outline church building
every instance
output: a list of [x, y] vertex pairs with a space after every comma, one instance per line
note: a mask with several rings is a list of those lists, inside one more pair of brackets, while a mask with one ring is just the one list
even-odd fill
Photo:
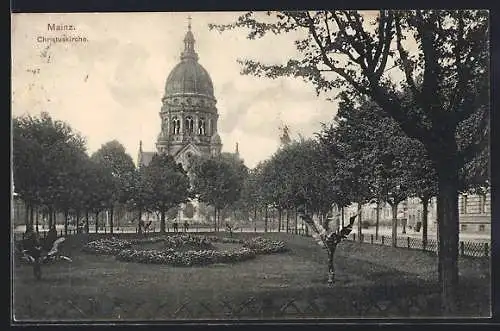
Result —
[[[191, 23], [189, 17], [188, 30], [184, 38], [184, 49], [181, 53], [179, 62], [171, 71], [166, 80], [161, 109], [159, 113], [161, 126], [156, 142], [156, 151], [144, 151], [140, 141], [137, 163], [138, 167], [147, 166], [155, 154], [165, 153], [171, 156], [187, 170], [190, 158], [194, 156], [216, 156], [221, 154], [222, 145], [217, 126], [218, 118], [217, 101], [214, 95], [213, 83], [208, 72], [198, 61], [199, 57], [195, 50], [195, 39], [191, 29]], [[177, 218], [178, 222], [191, 221], [203, 221], [200, 212], [200, 208], [207, 207], [197, 201], [192, 201], [180, 207]], [[187, 207], [195, 213], [186, 212]]]
[[143, 151], [141, 142], [139, 147], [138, 162], [138, 167], [148, 165], [155, 153], [165, 153], [173, 156], [175, 160], [186, 168], [190, 158], [195, 155], [220, 155], [222, 146], [221, 140], [217, 130], [218, 112], [216, 106], [217, 101], [214, 95], [213, 83], [208, 72], [198, 61], [198, 55], [195, 50], [195, 40], [191, 28], [191, 24], [189, 21], [188, 30], [184, 39], [184, 50], [181, 54], [180, 61], [172, 70], [166, 80], [164, 95], [162, 99], [162, 107], [159, 113], [161, 126], [156, 143], [156, 152]]

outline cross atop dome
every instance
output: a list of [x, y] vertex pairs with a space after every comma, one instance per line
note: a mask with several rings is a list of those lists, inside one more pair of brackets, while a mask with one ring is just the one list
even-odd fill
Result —
[[194, 45], [195, 41], [194, 36], [191, 30], [191, 17], [189, 14], [188, 19], [188, 30], [185, 36], [184, 40], [185, 48], [181, 55], [181, 60], [190, 59], [197, 61], [198, 60], [198, 56], [194, 50]]

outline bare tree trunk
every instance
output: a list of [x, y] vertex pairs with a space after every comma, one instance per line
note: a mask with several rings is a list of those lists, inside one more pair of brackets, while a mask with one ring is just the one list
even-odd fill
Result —
[[25, 232], [28, 233], [29, 233], [32, 227], [31, 226], [30, 221], [31, 205], [27, 203], [25, 203], [26, 214], [25, 215], [25, 228], [26, 226]]
[[214, 232], [217, 232], [217, 209], [218, 208], [214, 207]]
[[110, 234], [113, 234], [113, 221], [114, 213], [114, 209], [113, 205], [110, 209], [110, 219], [109, 217], [110, 223]]
[[298, 214], [296, 208], [295, 210], [295, 223], [294, 221], [295, 232], [296, 236], [298, 233]]
[[363, 238], [362, 237], [362, 205], [359, 201], [357, 210], [358, 216], [358, 241], [360, 241], [361, 242]]
[[80, 211], [78, 208], [76, 211], [76, 222], [75, 226], [76, 224], [77, 233], [78, 233], [82, 232], [80, 230]]
[[339, 217], [337, 217], [338, 215], [338, 210], [337, 208], [335, 215], [336, 222], [335, 227], [336, 225], [336, 230], [340, 229], [341, 225], [341, 221]]
[[334, 246], [330, 246], [332, 247], [328, 247], [328, 268], [329, 276], [328, 283], [332, 284], [335, 280], [335, 275], [334, 260], [334, 256], [336, 247]]
[[95, 214], [95, 233], [98, 233], [98, 225], [99, 221], [98, 217], [99, 215], [99, 211], [96, 211]]
[[163, 208], [160, 212], [160, 233], [164, 234], [166, 231], [166, 222], [165, 220], [166, 212]]
[[[406, 230], [408, 213], [406, 212], [404, 212], [404, 216], [402, 220], [402, 234], [406, 234]], [[405, 203], [404, 206], [404, 208], [407, 208], [407, 203]], [[406, 199], [405, 201], [407, 201]]]
[[341, 207], [341, 224], [343, 229], [344, 225], [344, 216], [345, 218], [344, 213], [344, 207]]
[[391, 204], [392, 216], [392, 245], [393, 247], [397, 247], [397, 215], [398, 203], [393, 203], [395, 204]]
[[36, 211], [35, 216], [35, 222], [36, 232], [39, 233], [39, 208], [37, 207], [35, 211]]
[[282, 211], [280, 207], [278, 210], [278, 232], [281, 232], [281, 225]]
[[90, 211], [86, 210], [85, 221], [85, 232], [88, 234], [90, 232], [89, 225], [89, 212]]
[[257, 207], [254, 207], [254, 232], [256, 232], [257, 216]]
[[65, 210], [64, 213], [64, 231], [66, 237], [68, 234], [68, 214], [69, 214], [68, 210]]
[[264, 229], [267, 234], [268, 230], [268, 208], [266, 205], [265, 210], [265, 229]]
[[138, 226], [137, 231], [138, 229], [138, 234], [142, 234], [142, 230], [143, 230], [141, 225], [142, 223], [142, 215], [143, 213], [142, 208], [139, 208]]
[[376, 222], [375, 235], [375, 239], [378, 239], [379, 228], [380, 214], [380, 200], [377, 200], [376, 207]]
[[424, 250], [427, 245], [428, 239], [428, 210], [429, 198], [421, 198], [423, 208], [422, 217], [422, 243], [424, 248]]
[[290, 221], [289, 223], [290, 219], [289, 214], [289, 209], [287, 209], [286, 212], [286, 233], [290, 232], [289, 231], [289, 225]]
[[53, 217], [54, 215], [52, 207], [50, 206], [48, 211], [49, 217], [49, 231], [54, 225], [54, 219]]
[[35, 208], [33, 204], [32, 203], [30, 206], [30, 231], [32, 232], [34, 231], [35, 217]]
[[453, 161], [443, 163], [446, 165], [438, 172], [439, 184], [438, 182], [439, 189], [437, 209], [439, 250], [438, 265], [439, 277], [441, 284], [442, 291], [441, 295], [442, 309], [443, 314], [453, 314], [457, 312], [459, 308], [459, 303], [457, 299], [458, 285], [458, 261], [459, 227], [458, 196], [458, 170], [449, 168], [453, 166]]
[[221, 211], [219, 211], [217, 215], [217, 232], [221, 231], [220, 230], [220, 221]]

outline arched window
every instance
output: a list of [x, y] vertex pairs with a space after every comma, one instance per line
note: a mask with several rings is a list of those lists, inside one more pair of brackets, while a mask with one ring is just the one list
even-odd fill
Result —
[[186, 117], [185, 122], [186, 127], [185, 130], [188, 134], [192, 134], [194, 131], [194, 121], [192, 117], [191, 116], [187, 116], [189, 117]]
[[180, 120], [176, 117], [175, 116], [172, 120], [172, 130], [173, 134], [179, 134], [180, 132]]
[[200, 118], [198, 122], [198, 134], [201, 135], [206, 135], [206, 125], [205, 120], [204, 118]]

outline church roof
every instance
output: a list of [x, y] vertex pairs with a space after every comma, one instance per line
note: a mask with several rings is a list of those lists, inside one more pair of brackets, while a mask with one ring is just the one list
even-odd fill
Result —
[[154, 152], [147, 152], [142, 151], [140, 154], [139, 166], [148, 166], [151, 161], [153, 157], [156, 153]]
[[186, 34], [184, 41], [185, 46], [184, 50], [181, 54], [181, 62], [174, 67], [168, 76], [165, 87], [165, 95], [166, 97], [174, 95], [185, 94], [194, 94], [203, 95], [214, 98], [214, 93], [213, 84], [210, 76], [206, 69], [198, 63], [198, 56], [194, 49], [195, 40], [189, 24], [189, 29]]

